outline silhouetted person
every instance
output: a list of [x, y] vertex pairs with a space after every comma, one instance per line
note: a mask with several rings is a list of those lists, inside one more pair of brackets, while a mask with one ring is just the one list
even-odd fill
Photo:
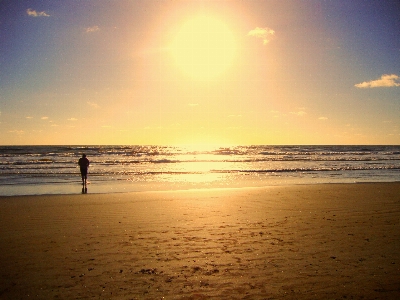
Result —
[[80, 170], [82, 179], [82, 183], [84, 187], [86, 187], [87, 181], [87, 176], [89, 164], [89, 160], [87, 159], [85, 154], [82, 154], [82, 156], [79, 160], [78, 163], [80, 167]]

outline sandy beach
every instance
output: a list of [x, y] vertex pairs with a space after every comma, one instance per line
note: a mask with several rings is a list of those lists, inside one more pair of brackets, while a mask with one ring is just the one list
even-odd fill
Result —
[[71, 195], [0, 197], [1, 267], [0, 299], [7, 299], [287, 299], [399, 299], [400, 293], [400, 183], [372, 183], [368, 184], [326, 184], [234, 189], [217, 189], [159, 192]]

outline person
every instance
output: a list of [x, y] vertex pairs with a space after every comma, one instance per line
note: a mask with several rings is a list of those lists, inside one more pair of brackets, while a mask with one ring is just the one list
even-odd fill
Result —
[[80, 166], [80, 170], [82, 179], [82, 182], [83, 186], [86, 186], [87, 182], [87, 174], [89, 165], [89, 161], [86, 157], [86, 154], [82, 154], [82, 157], [79, 159], [78, 164]]

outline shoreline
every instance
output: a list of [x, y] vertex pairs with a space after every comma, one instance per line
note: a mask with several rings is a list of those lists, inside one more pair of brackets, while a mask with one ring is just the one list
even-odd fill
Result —
[[[293, 180], [284, 182], [280, 181], [276, 181], [267, 183], [261, 182], [250, 184], [246, 182], [240, 182], [231, 185], [211, 184], [197, 184], [199, 185], [187, 184], [176, 185], [169, 183], [156, 184], [140, 185], [134, 185], [125, 182], [109, 183], [96, 183], [87, 185], [89, 190], [86, 194], [111, 194], [149, 192], [174, 192], [196, 190], [221, 189], [245, 189], [277, 187], [299, 186], [341, 184], [373, 184], [396, 183], [400, 183], [398, 180], [390, 181], [353, 181], [355, 180], [344, 181], [340, 180], [336, 182], [332, 181], [297, 181]], [[18, 192], [15, 192], [17, 185], [12, 185], [0, 186], [0, 197], [40, 196], [53, 195], [76, 195], [83, 194], [82, 189], [82, 184], [78, 183], [74, 185], [60, 184], [34, 184], [18, 186]]]
[[260, 188], [235, 188], [76, 195], [49, 195], [0, 197], [0, 254], [2, 258], [0, 265], [0, 297], [6, 299], [40, 298], [79, 299], [88, 298], [147, 299], [205, 299], [213, 297], [220, 299], [321, 299], [331, 298], [394, 299], [400, 297], [400, 195], [400, 182], [392, 183], [330, 184], [275, 186]]

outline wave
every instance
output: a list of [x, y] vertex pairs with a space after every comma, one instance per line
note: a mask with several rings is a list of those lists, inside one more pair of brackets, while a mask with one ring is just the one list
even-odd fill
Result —
[[317, 174], [316, 177], [335, 172], [340, 173], [343, 178], [351, 177], [357, 171], [362, 171], [372, 178], [384, 173], [389, 177], [400, 178], [400, 172], [391, 172], [400, 170], [400, 146], [263, 146], [255, 145], [251, 146], [217, 147], [205, 151], [182, 147], [164, 146], [77, 146], [66, 145], [62, 146], [0, 146], [0, 185], [5, 184], [10, 181], [38, 182], [56, 180], [71, 182], [79, 178], [79, 170], [77, 162], [83, 152], [87, 154], [91, 163], [89, 170], [89, 176], [102, 180], [113, 180], [117, 178], [151, 178], [155, 180], [160, 176], [174, 176], [220, 174], [255, 174], [287, 174], [288, 177], [300, 174]]
[[[230, 159], [179, 159], [168, 159], [164, 158], [156, 159], [128, 160], [124, 159], [102, 160], [91, 160], [91, 166], [101, 165], [108, 166], [128, 165], [147, 164], [174, 164], [197, 163], [251, 163], [286, 162], [322, 162], [326, 163], [333, 162], [350, 162], [383, 164], [389, 162], [394, 163], [398, 162], [400, 164], [400, 157], [318, 157], [280, 157], [258, 158], [246, 158], [238, 159], [237, 157]], [[71, 161], [47, 159], [38, 159], [36, 160], [2, 161], [0, 163], [0, 170], [9, 168], [18, 167], [35, 168], [36, 165], [39, 168], [64, 168], [76, 168], [77, 164], [75, 161]]]
[[[102, 176], [125, 175], [139, 176], [142, 175], [158, 175], [162, 174], [175, 175], [203, 174], [216, 173], [284, 173], [310, 172], [355, 171], [391, 170], [400, 170], [400, 166], [389, 166], [355, 166], [333, 167], [296, 168], [262, 169], [214, 169], [206, 171], [189, 171], [159, 170], [126, 170], [114, 171], [110, 170], [107, 172], [103, 172], [105, 170], [89, 172], [89, 176]], [[15, 172], [9, 172], [5, 174], [0, 173], [0, 177], [6, 175], [33, 176], [40, 177], [53, 176], [56, 174], [59, 176], [75, 176], [79, 175], [79, 171], [72, 172], [67, 170], [59, 170], [59, 172], [51, 172], [47, 169], [42, 169], [43, 172], [31, 172], [26, 170], [24, 171], [19, 170]]]
[[50, 155], [71, 154], [79, 156], [83, 153], [94, 155], [114, 154], [133, 155], [165, 155], [188, 154], [203, 154], [230, 155], [257, 154], [270, 155], [287, 153], [308, 155], [317, 153], [326, 154], [349, 154], [353, 153], [358, 155], [379, 153], [400, 154], [399, 146], [265, 146], [261, 145], [257, 146], [216, 147], [210, 150], [197, 150], [189, 149], [184, 147], [166, 146], [149, 145], [147, 146], [0, 146], [0, 155], [4, 154], [15, 155], [33, 154], [38, 155]]

